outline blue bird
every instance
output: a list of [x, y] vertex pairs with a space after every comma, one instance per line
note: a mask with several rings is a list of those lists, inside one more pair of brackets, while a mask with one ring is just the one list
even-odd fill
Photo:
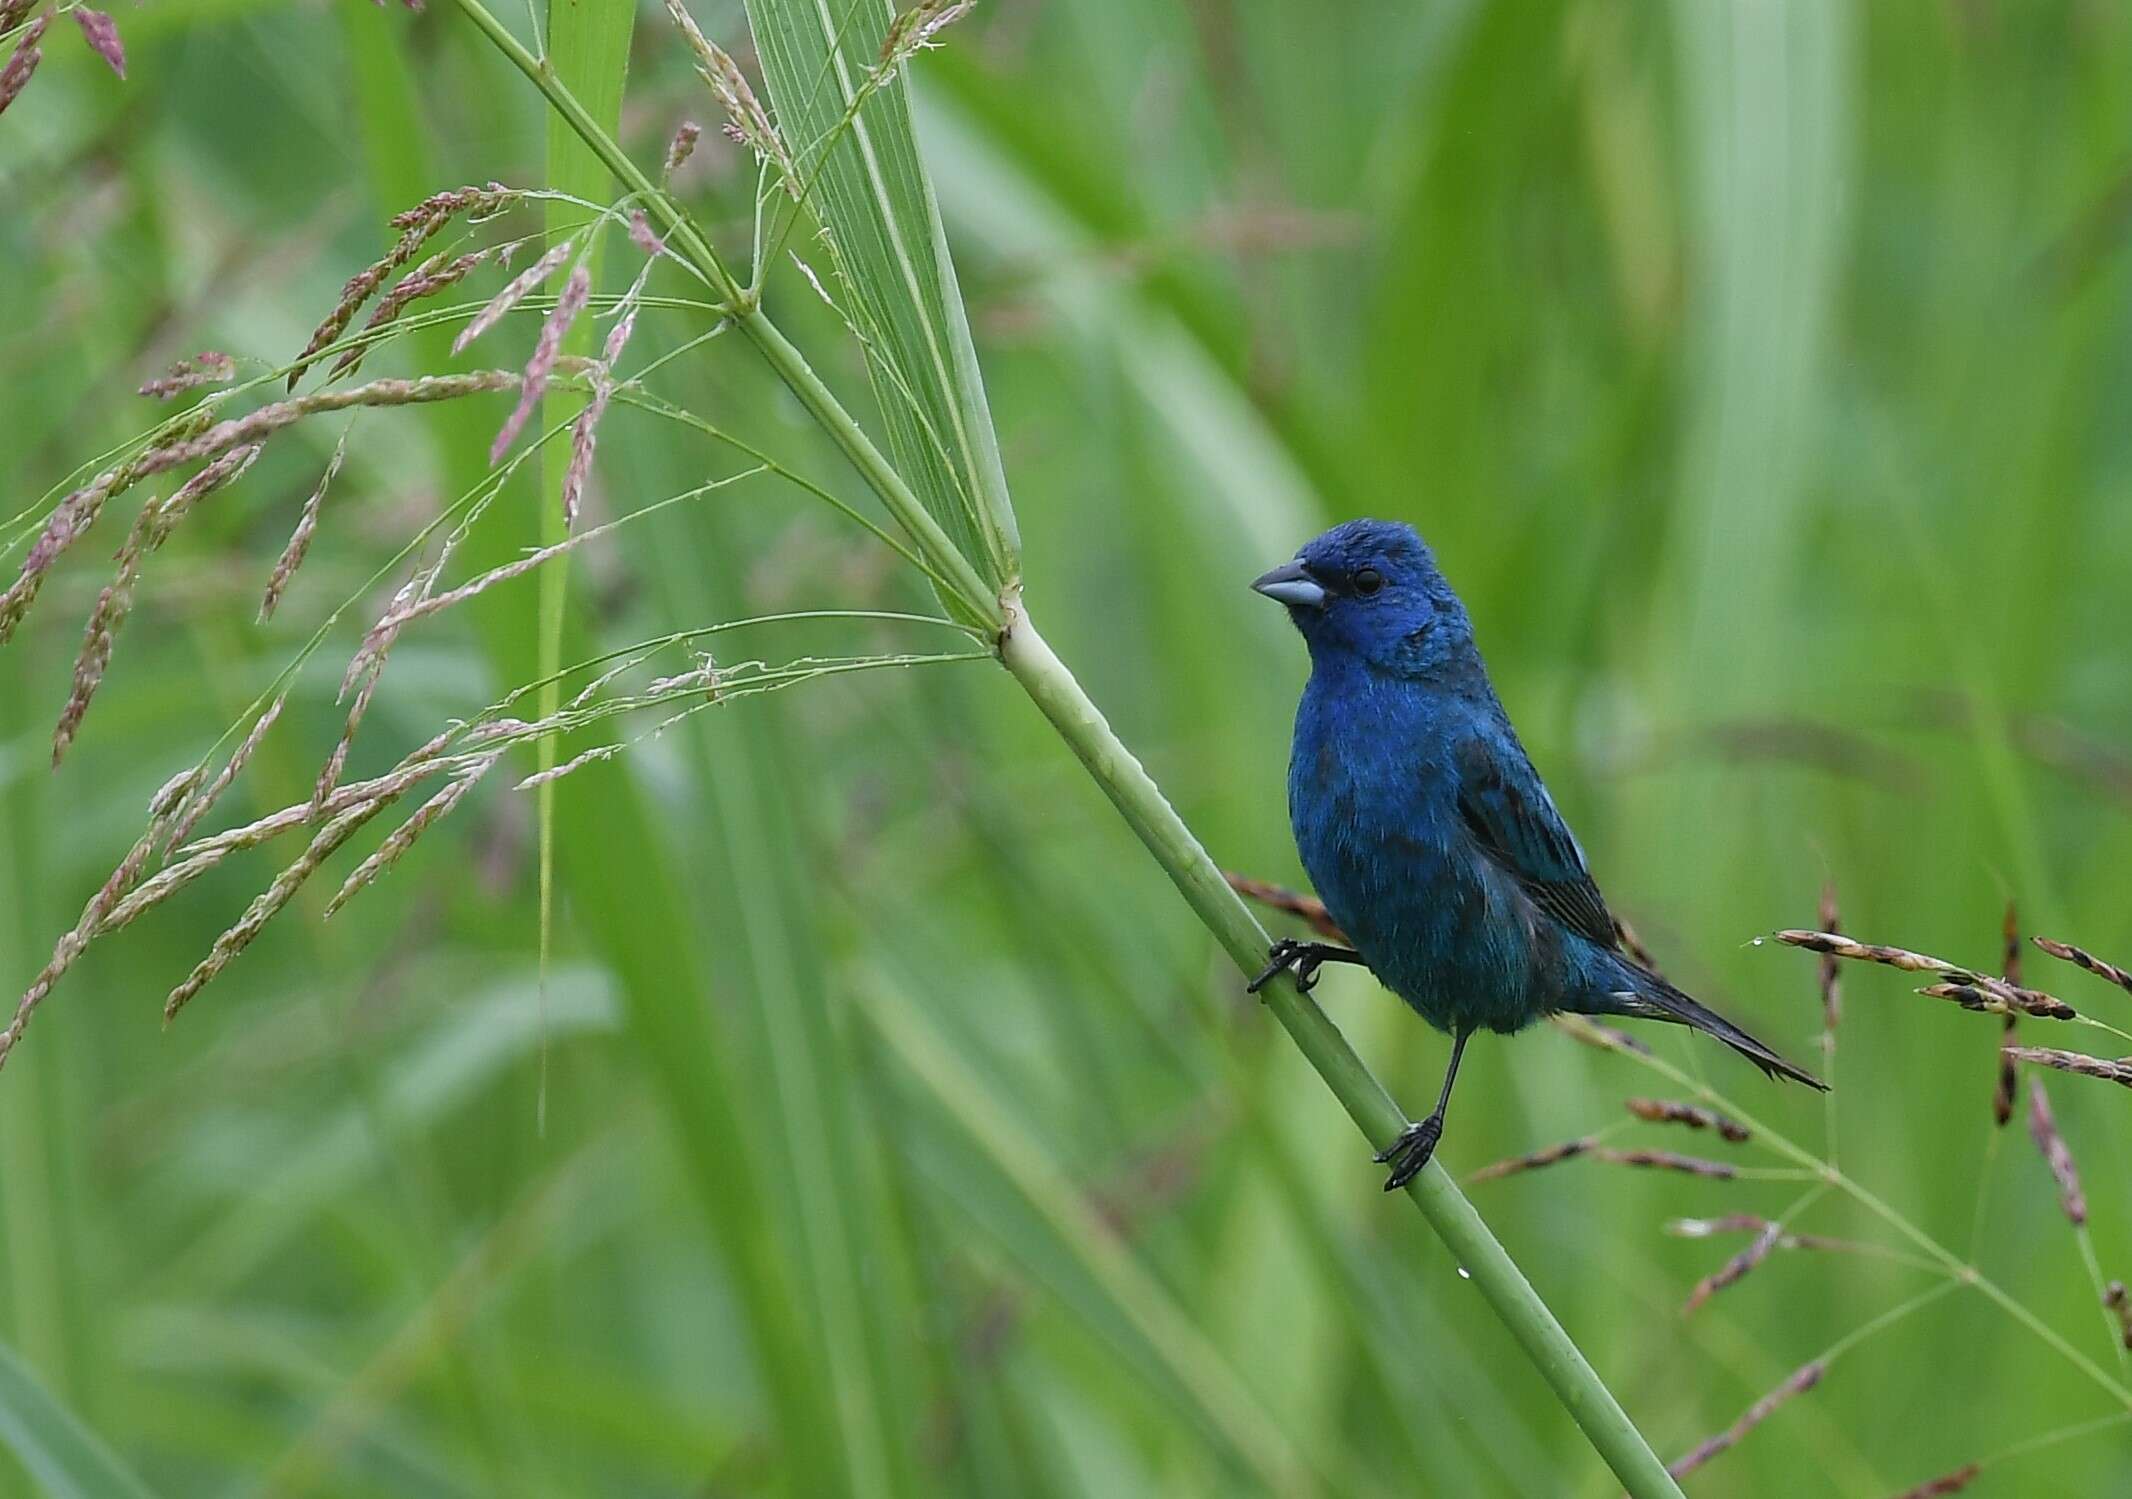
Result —
[[1304, 868], [1354, 949], [1284, 940], [1275, 944], [1252, 993], [1286, 969], [1305, 990], [1326, 962], [1360, 963], [1453, 1043], [1437, 1107], [1375, 1157], [1392, 1167], [1385, 1190], [1402, 1188], [1424, 1168], [1437, 1145], [1463, 1049], [1476, 1030], [1511, 1033], [1554, 1011], [1662, 1020], [1702, 1029], [1766, 1072], [1822, 1088], [1820, 1081], [1630, 958], [1580, 848], [1535, 770], [1490, 682], [1467, 613], [1417, 532], [1403, 524], [1358, 519], [1329, 530], [1251, 586], [1285, 606], [1308, 646], [1312, 669], [1296, 715], [1288, 784], [1292, 828]]

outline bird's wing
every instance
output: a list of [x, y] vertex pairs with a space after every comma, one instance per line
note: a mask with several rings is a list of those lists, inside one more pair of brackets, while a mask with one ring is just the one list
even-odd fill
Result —
[[1456, 757], [1459, 814], [1483, 855], [1511, 876], [1538, 908], [1569, 929], [1609, 950], [1618, 945], [1616, 924], [1590, 874], [1582, 852], [1534, 768], [1514, 740], [1496, 743], [1475, 735], [1460, 744]]

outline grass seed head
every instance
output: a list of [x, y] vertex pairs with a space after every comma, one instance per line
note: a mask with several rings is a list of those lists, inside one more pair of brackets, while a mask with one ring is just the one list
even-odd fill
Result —
[[0, 68], [0, 112], [4, 112], [21, 93], [41, 62], [43, 56], [39, 42], [50, 18], [41, 16], [24, 30], [5, 66]]
[[2027, 1119], [2029, 1131], [2057, 1183], [2062, 1209], [2075, 1228], [2085, 1227], [2088, 1215], [2087, 1204], [2078, 1173], [2069, 1148], [2057, 1126], [2041, 1078], [2031, 1077], [2030, 1082]]
[[1818, 1359], [1799, 1368], [1774, 1389], [1757, 1401], [1729, 1428], [1707, 1439], [1667, 1467], [1676, 1480], [1699, 1468], [1735, 1445], [1788, 1401], [1813, 1389], [1825, 1374], [1827, 1365]]
[[570, 256], [575, 246], [574, 239], [565, 239], [549, 249], [532, 265], [511, 280], [454, 339], [451, 352], [456, 356], [546, 281]]
[[1638, 1097], [1625, 1100], [1626, 1110], [1637, 1118], [1653, 1123], [1678, 1123], [1690, 1128], [1712, 1130], [1728, 1142], [1743, 1143], [1751, 1138], [1750, 1130], [1736, 1121], [1709, 1109], [1677, 1102]]
[[[473, 270], [493, 257], [493, 249], [482, 249], [460, 255], [447, 262], [442, 254], [432, 257], [400, 280], [378, 303], [363, 326], [366, 333], [392, 323], [406, 307], [455, 285]], [[369, 351], [368, 346], [360, 344], [341, 355], [329, 373], [329, 378], [356, 371]]]
[[2121, 1346], [2132, 1351], [2132, 1296], [2128, 1296], [2127, 1289], [2123, 1281], [2113, 1280], [2107, 1284], [2102, 1298], [2104, 1306], [2115, 1314], [2119, 1326]]
[[665, 158], [662, 174], [662, 183], [670, 179], [691, 157], [701, 133], [701, 127], [697, 122], [684, 120], [675, 132]]
[[775, 166], [789, 194], [796, 200], [801, 194], [800, 173], [786, 145], [738, 64], [723, 50], [703, 36], [681, 0], [666, 0], [668, 12], [695, 56], [697, 69], [728, 119], [723, 130], [733, 140], [751, 149], [759, 158]]
[[1593, 1137], [1583, 1137], [1540, 1149], [1521, 1156], [1490, 1164], [1471, 1173], [1466, 1179], [1469, 1184], [1488, 1181], [1544, 1167], [1577, 1157], [1594, 1148], [1596, 1142]]
[[588, 270], [582, 264], [574, 269], [555, 308], [544, 321], [534, 351], [523, 372], [518, 403], [490, 445], [489, 458], [492, 465], [500, 462], [537, 408], [556, 365], [567, 331], [589, 299], [590, 279]]
[[1682, 1308], [1682, 1316], [1690, 1315], [1717, 1293], [1738, 1282], [1763, 1262], [1777, 1246], [1782, 1236], [1782, 1224], [1775, 1222], [1765, 1224], [1748, 1245], [1729, 1259], [1717, 1270], [1698, 1281]]
[[1972, 1462], [1902, 1492], [1894, 1499], [1940, 1499], [1962, 1492], [1982, 1471], [1982, 1465]]
[[147, 381], [138, 388], [138, 394], [155, 399], [168, 399], [182, 392], [203, 386], [229, 383], [237, 377], [234, 360], [226, 353], [210, 350], [172, 364], [164, 377]]
[[126, 76], [126, 60], [124, 47], [114, 20], [106, 13], [77, 5], [71, 12], [86, 43], [122, 81]]
[[2016, 1061], [2047, 1067], [2080, 1075], [2099, 1078], [2132, 1087], [2132, 1057], [2112, 1060], [2054, 1048], [2014, 1046], [2005, 1049]]
[[2100, 959], [2081, 948], [2042, 937], [2032, 939], [2036, 946], [2049, 955], [2071, 963], [2127, 991], [2132, 991], [2132, 974]]
[[296, 526], [275, 564], [263, 594], [258, 618], [262, 624], [271, 619], [294, 575], [305, 559], [318, 526], [327, 491], [345, 459], [346, 437], [344, 433], [318, 483], [305, 505]]

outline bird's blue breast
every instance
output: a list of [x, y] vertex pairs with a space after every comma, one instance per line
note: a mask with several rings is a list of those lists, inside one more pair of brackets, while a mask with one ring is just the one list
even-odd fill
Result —
[[1351, 662], [1319, 662], [1299, 704], [1289, 774], [1290, 817], [1300, 856], [1317, 892], [1380, 980], [1438, 1029], [1515, 1030], [1561, 1002], [1573, 960], [1555, 924], [1542, 920], [1508, 877], [1478, 854], [1459, 814], [1456, 746], [1472, 729], [1473, 705]]

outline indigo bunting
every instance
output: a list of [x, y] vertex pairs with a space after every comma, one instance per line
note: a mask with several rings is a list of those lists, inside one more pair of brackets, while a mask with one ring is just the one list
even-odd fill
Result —
[[1718, 1038], [1764, 1071], [1821, 1088], [1821, 1082], [1629, 957], [1582, 852], [1525, 752], [1487, 676], [1468, 615], [1418, 534], [1405, 524], [1356, 519], [1323, 534], [1251, 586], [1286, 606], [1309, 649], [1312, 670], [1297, 711], [1287, 783], [1292, 827], [1303, 865], [1354, 949], [1285, 940], [1275, 944], [1252, 993], [1285, 969], [1306, 989], [1326, 962], [1360, 963], [1453, 1043], [1437, 1106], [1375, 1157], [1392, 1167], [1385, 1190], [1406, 1186], [1434, 1154], [1464, 1046], [1477, 1030], [1511, 1033], [1552, 1012], [1654, 1019], [1687, 1025]]

